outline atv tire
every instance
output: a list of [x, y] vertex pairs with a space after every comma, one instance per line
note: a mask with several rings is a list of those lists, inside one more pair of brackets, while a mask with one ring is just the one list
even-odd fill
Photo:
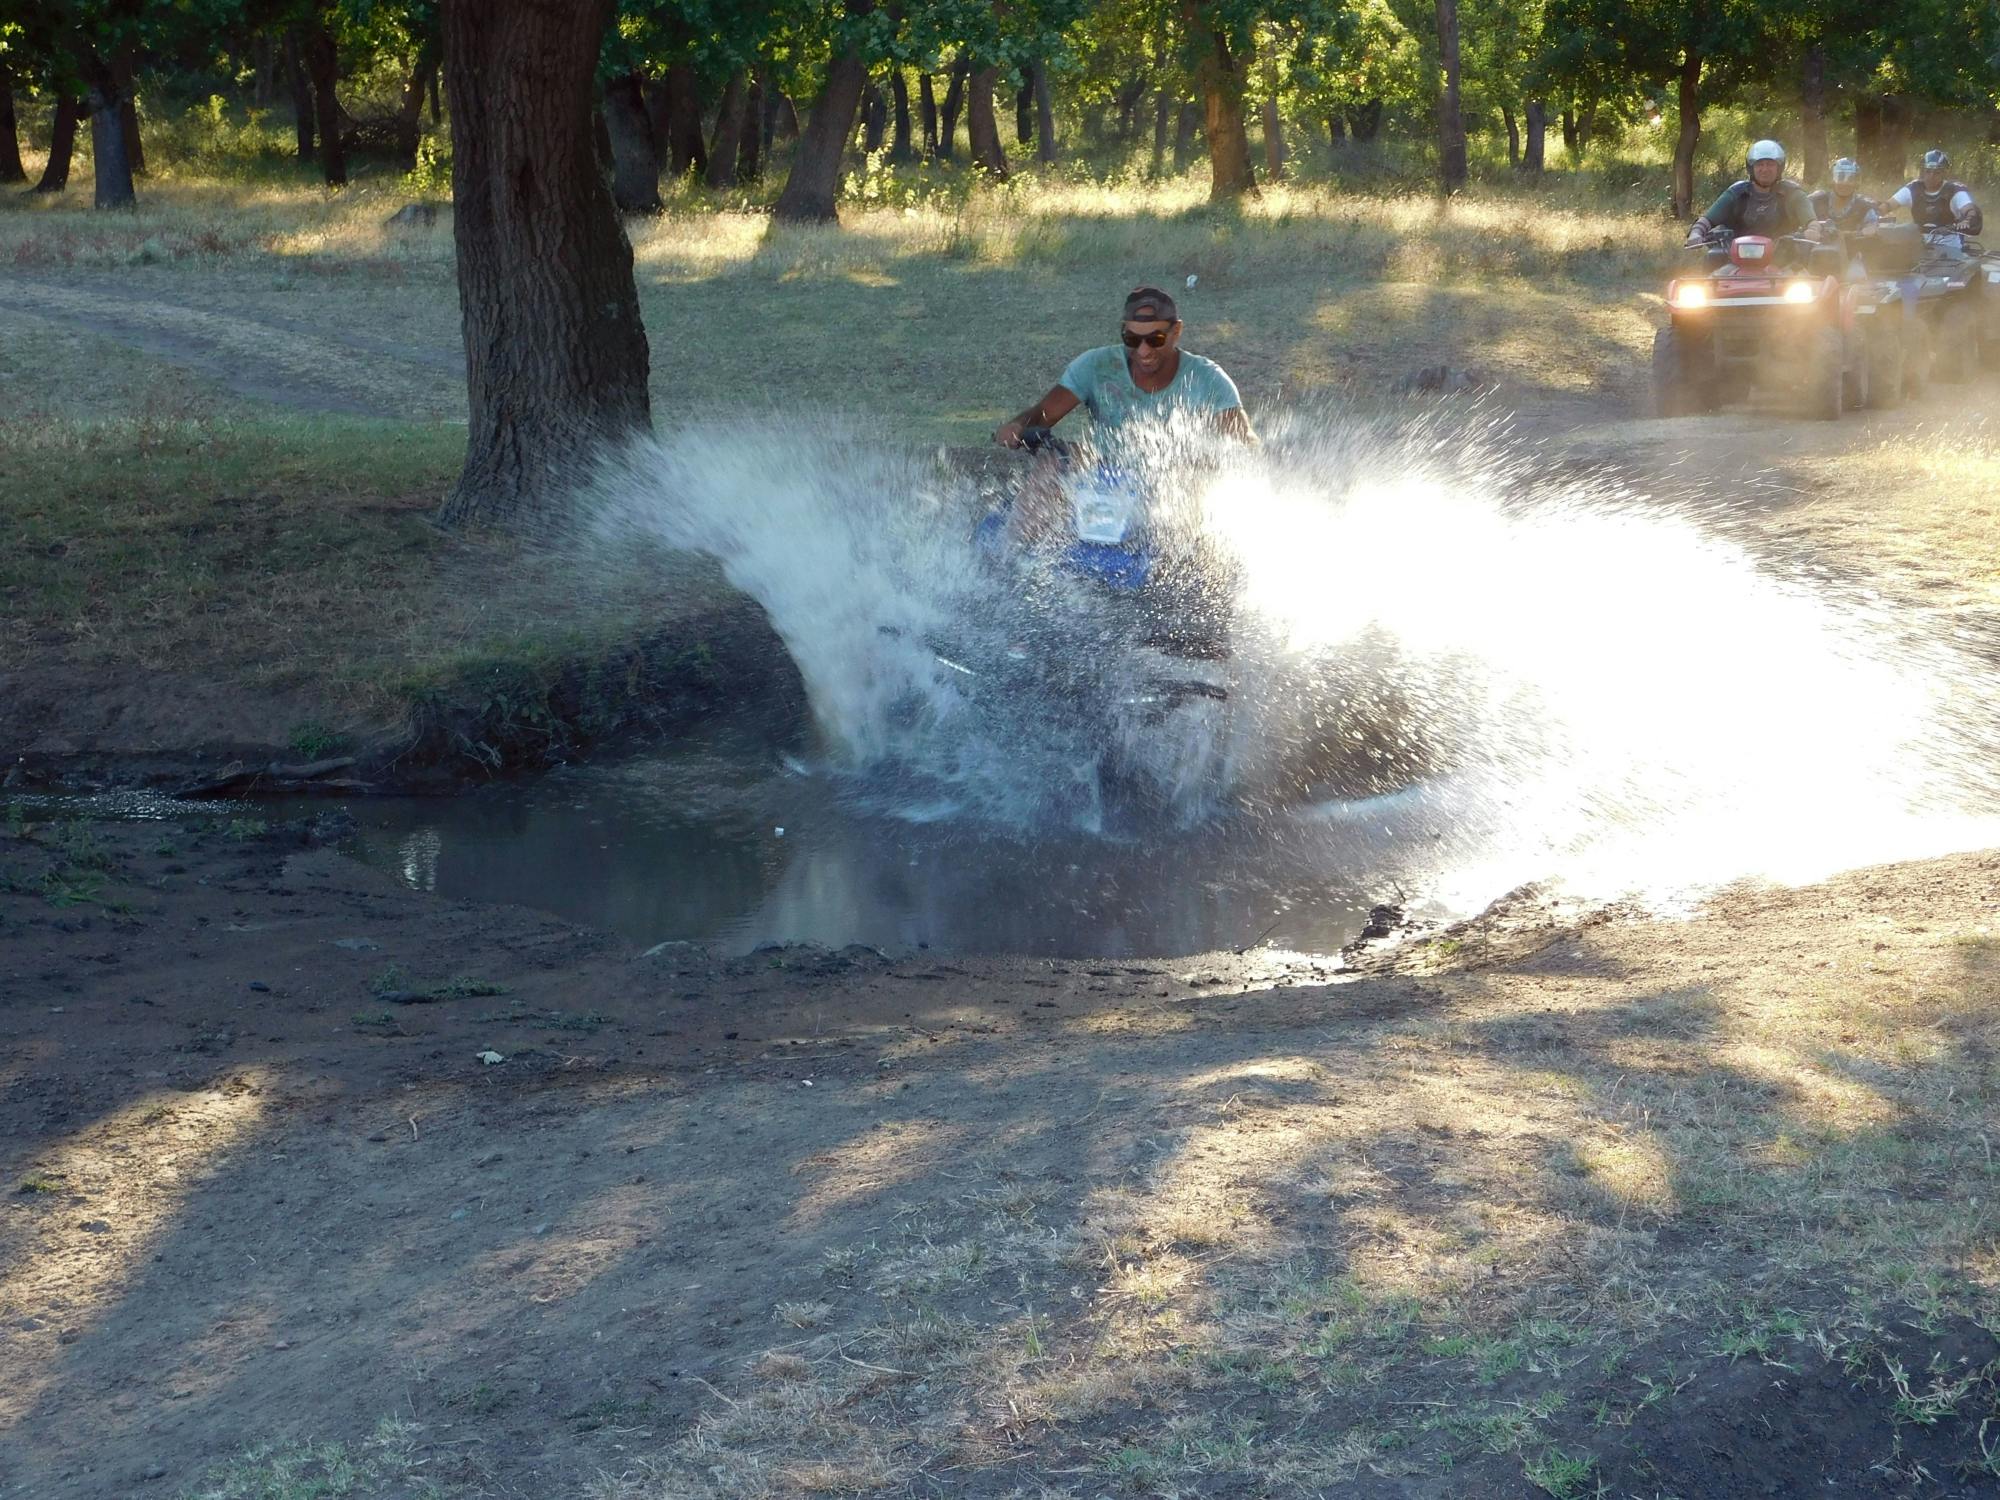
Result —
[[1866, 356], [1868, 364], [1868, 385], [1865, 405], [1872, 409], [1889, 409], [1899, 406], [1904, 399], [1906, 346], [1901, 328], [1892, 331], [1878, 329], [1866, 340]]
[[1845, 379], [1843, 337], [1838, 329], [1822, 328], [1812, 338], [1804, 371], [1807, 415], [1815, 420], [1838, 420], [1842, 414]]
[[1857, 336], [1852, 336], [1844, 341], [1849, 361], [1842, 374], [1842, 399], [1845, 410], [1857, 412], [1867, 408], [1871, 404], [1872, 386], [1871, 358], [1867, 345]]
[[1921, 396], [1930, 381], [1931, 354], [1929, 328], [1921, 318], [1906, 314], [1902, 338], [1903, 360], [1903, 391], [1906, 399]]
[[1652, 358], [1652, 371], [1655, 414], [1662, 418], [1676, 418], [1696, 414], [1713, 408], [1714, 398], [1710, 381], [1698, 372], [1699, 364], [1685, 337], [1676, 329], [1670, 327], [1656, 332]]

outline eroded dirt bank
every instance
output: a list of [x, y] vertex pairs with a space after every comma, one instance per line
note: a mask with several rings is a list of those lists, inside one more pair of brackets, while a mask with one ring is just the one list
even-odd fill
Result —
[[1149, 963], [1013, 963], [784, 949], [726, 961], [684, 946], [645, 953], [532, 913], [416, 897], [290, 830], [214, 826], [0, 830], [0, 1490], [17, 1495], [290, 1494], [222, 1485], [339, 1471], [351, 1495], [1239, 1493], [1733, 1495], [1988, 1494], [1996, 1341], [1971, 1320], [1992, 1310], [2000, 856], [1864, 870], [1807, 890], [1732, 892], [1690, 922], [1566, 918], [1525, 903], [1346, 975], [1325, 958], [1258, 951]]

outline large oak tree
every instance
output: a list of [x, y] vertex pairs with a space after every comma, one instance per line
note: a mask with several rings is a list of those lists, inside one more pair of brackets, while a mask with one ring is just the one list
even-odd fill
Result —
[[442, 509], [445, 523], [532, 526], [555, 515], [603, 442], [650, 425], [648, 343], [640, 318], [631, 251], [594, 150], [594, 75], [613, 0], [444, 0], [444, 70], [452, 106], [454, 227], [469, 399], [468, 443], [463, 472]]

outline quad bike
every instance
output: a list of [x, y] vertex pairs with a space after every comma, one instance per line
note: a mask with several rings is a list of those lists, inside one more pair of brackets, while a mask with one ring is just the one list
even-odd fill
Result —
[[960, 689], [1005, 714], [1064, 714], [1077, 726], [1078, 742], [1096, 749], [1093, 793], [1103, 814], [1192, 823], [1214, 810], [1228, 786], [1231, 720], [1231, 620], [1236, 584], [1233, 571], [1209, 543], [1172, 536], [1140, 475], [1115, 463], [1087, 457], [1041, 428], [1023, 432], [1023, 446], [1057, 459], [1062, 513], [1053, 537], [1024, 541], [1018, 516], [1025, 486], [1018, 486], [976, 524], [975, 542], [990, 566], [1002, 573], [1015, 611], [1002, 630], [967, 631], [963, 639], [933, 641], [940, 662], [959, 675]]
[[1886, 409], [1921, 393], [1929, 377], [1931, 346], [1929, 325], [1915, 310], [1904, 284], [1924, 252], [1921, 237], [1912, 227], [1894, 224], [1840, 234], [1840, 241], [1857, 282], [1854, 313], [1869, 356], [1868, 406]]
[[1894, 283], [1911, 319], [1921, 323], [1930, 349], [1930, 371], [1938, 380], [1957, 383], [1971, 378], [1977, 363], [2000, 364], [2000, 254], [1988, 254], [1977, 240], [1951, 227], [1893, 226], [1906, 235], [1921, 236], [1919, 254]]
[[1671, 282], [1666, 293], [1671, 323], [1656, 335], [1653, 356], [1654, 394], [1659, 416], [1679, 416], [1705, 411], [1762, 387], [1799, 392], [1811, 417], [1836, 420], [1845, 409], [1870, 405], [1872, 343], [1857, 330], [1857, 310], [1864, 297], [1844, 247], [1794, 237], [1732, 236], [1725, 229], [1691, 251], [1700, 258], [1698, 269]]

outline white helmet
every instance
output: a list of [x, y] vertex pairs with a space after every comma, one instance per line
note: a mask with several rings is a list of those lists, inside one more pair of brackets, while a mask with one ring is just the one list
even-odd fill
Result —
[[1782, 170], [1787, 159], [1785, 150], [1776, 140], [1764, 139], [1751, 144], [1746, 155], [1746, 167], [1753, 167], [1761, 161], [1775, 161]]
[[1857, 180], [1859, 175], [1859, 166], [1853, 159], [1842, 157], [1833, 162], [1831, 170], [1831, 179], [1836, 185], [1851, 183]]

